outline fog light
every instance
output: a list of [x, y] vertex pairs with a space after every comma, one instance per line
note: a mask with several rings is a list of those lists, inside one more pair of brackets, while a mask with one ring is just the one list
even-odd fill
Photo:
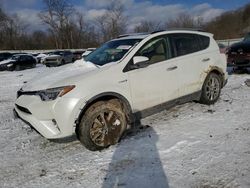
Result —
[[56, 125], [57, 125], [57, 123], [55, 119], [52, 119], [53, 124]]
[[60, 132], [60, 129], [58, 125], [57, 124], [56, 120], [54, 119], [52, 119], [52, 123], [54, 124], [55, 128], [57, 128]]

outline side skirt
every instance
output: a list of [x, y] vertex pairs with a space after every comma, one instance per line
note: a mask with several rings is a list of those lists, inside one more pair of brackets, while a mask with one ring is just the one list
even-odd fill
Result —
[[133, 113], [135, 120], [138, 121], [141, 119], [146, 117], [157, 113], [164, 110], [167, 110], [177, 105], [183, 104], [191, 101], [195, 101], [200, 99], [201, 95], [201, 91], [199, 91], [194, 93], [175, 99], [171, 101], [168, 101], [164, 103], [154, 106], [139, 112]]

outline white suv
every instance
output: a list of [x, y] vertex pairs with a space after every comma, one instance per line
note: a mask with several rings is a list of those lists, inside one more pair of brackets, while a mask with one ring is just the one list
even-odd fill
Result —
[[70, 136], [76, 132], [81, 143], [90, 150], [100, 150], [118, 142], [122, 136], [136, 120], [181, 103], [195, 100], [208, 105], [215, 103], [220, 95], [221, 89], [227, 82], [226, 61], [225, 54], [220, 54], [218, 45], [211, 34], [199, 31], [181, 30], [171, 30], [144, 34], [125, 35], [106, 43], [86, 57], [85, 60], [80, 60], [71, 65], [58, 68], [58, 71], [49, 74], [39, 75], [39, 79], [34, 79], [22, 87], [18, 92], [18, 97], [15, 104], [15, 110], [18, 116], [33, 126], [42, 135], [49, 139], [55, 139]]

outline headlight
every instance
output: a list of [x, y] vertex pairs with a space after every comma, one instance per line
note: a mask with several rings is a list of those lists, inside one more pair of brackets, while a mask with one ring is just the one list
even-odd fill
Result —
[[13, 64], [7, 64], [7, 66], [8, 68], [13, 66]]
[[66, 86], [62, 87], [54, 88], [49, 89], [37, 92], [38, 94], [41, 98], [41, 100], [46, 101], [54, 100], [58, 97], [62, 97], [63, 96], [75, 88], [75, 86], [73, 85], [69, 85], [71, 86]]

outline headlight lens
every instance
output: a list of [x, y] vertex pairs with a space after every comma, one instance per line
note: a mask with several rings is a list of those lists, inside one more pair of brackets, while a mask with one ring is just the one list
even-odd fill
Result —
[[58, 97], [62, 97], [63, 96], [75, 88], [74, 84], [69, 86], [60, 87], [56, 88], [53, 88], [41, 91], [38, 92], [38, 94], [41, 98], [41, 100], [46, 101], [54, 100]]
[[13, 64], [7, 64], [7, 66], [8, 68], [13, 66]]

